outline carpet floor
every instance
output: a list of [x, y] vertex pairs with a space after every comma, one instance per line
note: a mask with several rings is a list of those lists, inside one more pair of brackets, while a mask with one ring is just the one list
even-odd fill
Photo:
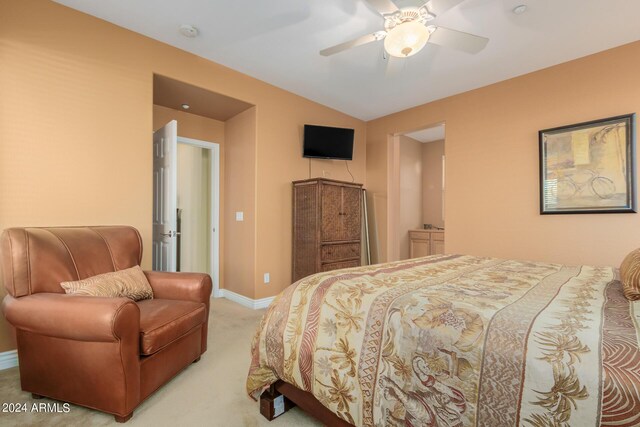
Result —
[[[245, 382], [249, 364], [251, 339], [265, 310], [252, 310], [225, 299], [216, 299], [212, 301], [209, 323], [208, 349], [199, 362], [190, 366], [151, 396], [136, 409], [131, 420], [124, 424], [116, 424], [112, 415], [72, 405], [68, 413], [4, 413], [0, 407], [0, 426], [103, 426], [107, 425], [142, 426], [239, 426], [245, 427], [264, 426], [317, 426], [322, 425], [305, 414], [298, 408], [294, 408], [271, 422], [260, 416], [258, 403], [249, 398], [245, 392]], [[0, 403], [26, 403], [29, 409], [34, 402], [55, 403], [50, 399], [32, 400], [30, 393], [21, 392], [18, 368], [0, 371]]]

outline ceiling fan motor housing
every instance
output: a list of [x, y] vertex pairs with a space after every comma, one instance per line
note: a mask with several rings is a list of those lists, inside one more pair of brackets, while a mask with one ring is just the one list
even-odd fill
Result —
[[385, 16], [385, 30], [388, 31], [403, 23], [415, 21], [419, 22], [423, 24], [435, 18], [435, 16], [429, 11], [425, 5], [419, 8], [403, 8], [392, 14]]

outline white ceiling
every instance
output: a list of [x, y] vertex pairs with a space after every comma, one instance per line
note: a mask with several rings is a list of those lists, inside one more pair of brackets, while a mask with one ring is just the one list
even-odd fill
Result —
[[[429, 44], [421, 52], [407, 59], [384, 60], [382, 42], [377, 42], [329, 57], [319, 56], [318, 50], [381, 29], [383, 20], [364, 0], [106, 0], [56, 0], [60, 3], [209, 59], [356, 117], [367, 120], [513, 77], [640, 39], [640, 0], [468, 0], [438, 17], [435, 24], [491, 38], [487, 48], [476, 56]], [[194, 39], [184, 38], [177, 29], [184, 23], [193, 24], [202, 34]], [[528, 4], [528, 11], [522, 15], [512, 14], [511, 9], [522, 2]], [[396, 0], [399, 6], [414, 4], [420, 0]]]
[[406, 133], [404, 135], [417, 141], [425, 143], [443, 140], [445, 139], [445, 126], [446, 125], [442, 124], [437, 126], [424, 129], [412, 132]]

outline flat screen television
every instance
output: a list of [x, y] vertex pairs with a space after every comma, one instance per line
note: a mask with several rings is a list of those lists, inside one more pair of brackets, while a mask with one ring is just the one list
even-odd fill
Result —
[[352, 160], [353, 153], [354, 129], [321, 126], [305, 124], [304, 129], [303, 157], [310, 158], [315, 158], [345, 160]]

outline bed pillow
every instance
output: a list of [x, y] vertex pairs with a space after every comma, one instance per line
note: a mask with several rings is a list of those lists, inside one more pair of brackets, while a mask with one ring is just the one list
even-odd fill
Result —
[[620, 267], [620, 279], [623, 285], [623, 289], [625, 297], [630, 300], [640, 300], [640, 248], [628, 254], [623, 261]]
[[145, 275], [139, 265], [131, 268], [126, 269], [94, 276], [81, 280], [76, 281], [62, 282], [61, 285], [67, 294], [103, 297], [126, 297], [136, 301], [153, 298], [153, 291]]

